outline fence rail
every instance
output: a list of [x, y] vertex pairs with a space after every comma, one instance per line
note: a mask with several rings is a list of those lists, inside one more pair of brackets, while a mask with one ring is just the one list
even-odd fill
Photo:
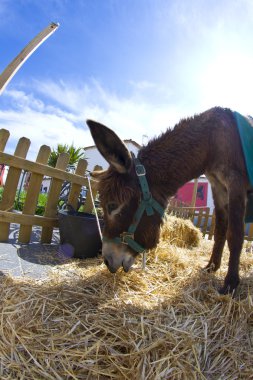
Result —
[[[52, 240], [53, 228], [58, 226], [57, 208], [59, 197], [63, 182], [67, 181], [71, 183], [71, 188], [68, 197], [68, 202], [75, 210], [78, 203], [78, 199], [82, 186], [88, 187], [88, 182], [85, 176], [87, 165], [87, 161], [80, 158], [74, 174], [67, 171], [67, 167], [69, 160], [69, 156], [66, 152], [60, 155], [54, 168], [47, 165], [48, 159], [51, 152], [51, 148], [43, 144], [40, 148], [35, 162], [26, 159], [27, 154], [30, 146], [30, 140], [24, 137], [19, 140], [13, 155], [4, 152], [5, 147], [9, 138], [9, 131], [2, 129], [0, 131], [0, 163], [9, 166], [9, 170], [7, 176], [0, 204], [0, 242], [7, 241], [9, 236], [10, 223], [15, 223], [20, 224], [18, 241], [22, 243], [29, 243], [32, 231], [32, 226], [42, 226], [41, 243], [51, 243]], [[20, 213], [13, 209], [15, 199], [20, 179], [21, 174], [24, 170], [31, 173], [26, 196], [22, 212]], [[39, 195], [44, 176], [52, 178], [45, 209], [43, 216], [35, 215]], [[91, 212], [93, 207], [91, 199], [91, 195], [88, 191], [86, 201], [83, 207], [85, 212]], [[93, 181], [93, 196], [96, 197], [96, 183]], [[100, 169], [102, 167], [96, 166], [94, 170]]]
[[[210, 207], [182, 207], [168, 206], [168, 212], [179, 217], [186, 219], [190, 219], [196, 227], [198, 227], [202, 232], [203, 236], [207, 237], [210, 241], [214, 236], [215, 220], [215, 214], [210, 214]], [[245, 224], [245, 234], [244, 238], [249, 241], [253, 241], [253, 223]]]

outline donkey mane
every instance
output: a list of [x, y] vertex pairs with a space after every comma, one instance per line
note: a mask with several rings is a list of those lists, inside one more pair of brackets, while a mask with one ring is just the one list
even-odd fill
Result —
[[[140, 149], [138, 156], [143, 163], [148, 167], [147, 176], [148, 180], [152, 182], [159, 182], [161, 185], [161, 194], [165, 191], [168, 196], [174, 195], [178, 188], [195, 177], [196, 178], [205, 173], [211, 158], [209, 153], [210, 149], [210, 144], [217, 144], [215, 135], [220, 129], [221, 124], [233, 126], [232, 114], [231, 110], [219, 107], [215, 107], [203, 113], [187, 118], [183, 119], [172, 129], [170, 128], [159, 136], [150, 140], [147, 145]], [[166, 190], [162, 187], [163, 182], [166, 182]], [[231, 141], [232, 146], [234, 141]]]

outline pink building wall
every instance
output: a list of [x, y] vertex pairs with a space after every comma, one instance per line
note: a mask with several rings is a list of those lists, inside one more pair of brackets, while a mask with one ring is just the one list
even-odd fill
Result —
[[[194, 182], [189, 182], [179, 189], [175, 196], [175, 198], [180, 204], [182, 203], [185, 205], [191, 205], [194, 187]], [[206, 182], [201, 182], [201, 180], [198, 184], [196, 202], [196, 207], [206, 207], [207, 205], [208, 189], [208, 183]]]

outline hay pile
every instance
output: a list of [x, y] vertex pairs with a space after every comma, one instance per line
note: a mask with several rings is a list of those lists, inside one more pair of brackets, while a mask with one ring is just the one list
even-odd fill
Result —
[[253, 379], [253, 374], [253, 275], [252, 271], [253, 257], [244, 251], [242, 255], [241, 275], [243, 279], [237, 296], [233, 299], [229, 296], [220, 296], [215, 289], [220, 286], [227, 268], [227, 254], [224, 259], [225, 263], [217, 275], [209, 275], [200, 270], [208, 259], [212, 245], [207, 241], [201, 241], [199, 247], [191, 250], [170, 245], [162, 240], [158, 248], [149, 253], [146, 272], [141, 270], [141, 258], [130, 273], [126, 274], [121, 271], [114, 275], [109, 273], [100, 259], [67, 262], [54, 268], [50, 280], [42, 282], [0, 276], [0, 379], [47, 379], [52, 380], [101, 379], [131, 379], [135, 380], [148, 379], [212, 380]]
[[182, 219], [172, 215], [168, 215], [166, 219], [161, 232], [160, 239], [168, 243], [184, 248], [188, 248], [197, 247], [202, 239], [202, 235], [199, 229], [195, 227], [191, 221]]

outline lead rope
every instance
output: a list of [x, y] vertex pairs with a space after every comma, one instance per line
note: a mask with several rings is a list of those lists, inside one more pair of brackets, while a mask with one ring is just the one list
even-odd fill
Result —
[[142, 255], [142, 270], [145, 270], [146, 269], [146, 265], [147, 253], [145, 250]]
[[89, 174], [87, 177], [89, 189], [91, 198], [94, 211], [97, 223], [99, 233], [101, 241], [102, 241], [102, 234], [100, 225], [98, 216], [97, 211], [95, 205], [94, 199], [91, 187], [90, 178]]
[[[94, 211], [96, 219], [99, 232], [99, 234], [102, 242], [103, 239], [101, 230], [98, 216], [97, 211], [95, 205], [94, 199], [91, 187], [90, 176], [88, 175], [87, 177], [89, 189], [91, 198]], [[147, 253], [145, 250], [142, 254], [142, 270], [144, 270], [146, 269], [146, 265]]]

